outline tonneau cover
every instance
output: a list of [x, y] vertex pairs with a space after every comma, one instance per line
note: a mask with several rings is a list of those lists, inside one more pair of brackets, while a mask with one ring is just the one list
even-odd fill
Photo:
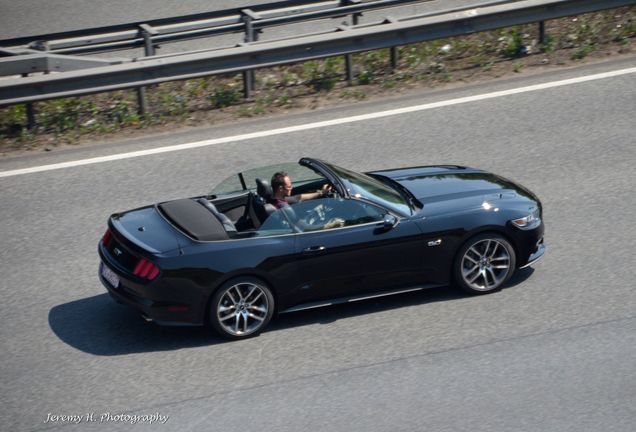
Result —
[[205, 241], [220, 240], [224, 240], [229, 238], [228, 234], [219, 220], [205, 207], [198, 202], [192, 199], [180, 199], [158, 204], [158, 208], [163, 215], [174, 225], [179, 229], [192, 238]]

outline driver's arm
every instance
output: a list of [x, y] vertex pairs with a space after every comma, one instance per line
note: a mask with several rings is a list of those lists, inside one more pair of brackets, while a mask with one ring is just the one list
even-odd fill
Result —
[[298, 198], [300, 202], [319, 198], [324, 197], [331, 189], [331, 185], [327, 184], [325, 184], [320, 190], [312, 193], [306, 193], [297, 195]]

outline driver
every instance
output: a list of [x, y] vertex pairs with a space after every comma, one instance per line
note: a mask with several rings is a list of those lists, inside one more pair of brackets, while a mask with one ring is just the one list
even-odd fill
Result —
[[325, 184], [319, 191], [294, 195], [292, 197], [291, 193], [293, 188], [291, 180], [288, 174], [284, 172], [277, 172], [272, 176], [271, 183], [272, 191], [273, 195], [270, 203], [278, 209], [285, 205], [290, 205], [295, 203], [314, 199], [324, 197], [331, 189], [331, 185]]
[[[288, 174], [284, 172], [278, 172], [273, 175], [271, 182], [273, 194], [270, 203], [278, 209], [291, 204], [323, 197], [331, 191], [331, 185], [326, 184], [318, 191], [310, 193], [297, 194], [292, 196], [291, 192], [293, 188], [291, 180]], [[310, 231], [340, 227], [345, 226], [345, 221], [340, 218], [335, 218], [323, 225], [311, 225], [299, 220], [295, 220], [294, 223], [299, 226], [304, 231]]]

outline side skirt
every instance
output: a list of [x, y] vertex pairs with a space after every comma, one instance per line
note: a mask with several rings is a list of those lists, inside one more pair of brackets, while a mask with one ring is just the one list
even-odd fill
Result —
[[287, 313], [335, 305], [338, 304], [348, 303], [381, 297], [399, 294], [443, 286], [438, 284], [431, 284], [429, 285], [423, 285], [414, 287], [391, 290], [355, 296], [342, 297], [328, 300], [321, 301], [302, 304], [281, 311], [278, 313]]

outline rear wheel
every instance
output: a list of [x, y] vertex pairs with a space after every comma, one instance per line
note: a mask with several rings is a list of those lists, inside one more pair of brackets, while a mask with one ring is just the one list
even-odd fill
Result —
[[505, 238], [500, 235], [492, 233], [487, 233], [476, 236], [468, 240], [459, 250], [455, 260], [453, 269], [455, 282], [463, 290], [473, 294], [483, 294], [498, 290], [513, 274], [516, 264], [516, 258], [514, 248]]
[[231, 280], [222, 285], [214, 294], [210, 305], [209, 322], [212, 328], [222, 336], [231, 339], [241, 339], [256, 335], [265, 328], [273, 316], [274, 306], [274, 299], [271, 291], [267, 285], [259, 279], [251, 277], [240, 277]]

